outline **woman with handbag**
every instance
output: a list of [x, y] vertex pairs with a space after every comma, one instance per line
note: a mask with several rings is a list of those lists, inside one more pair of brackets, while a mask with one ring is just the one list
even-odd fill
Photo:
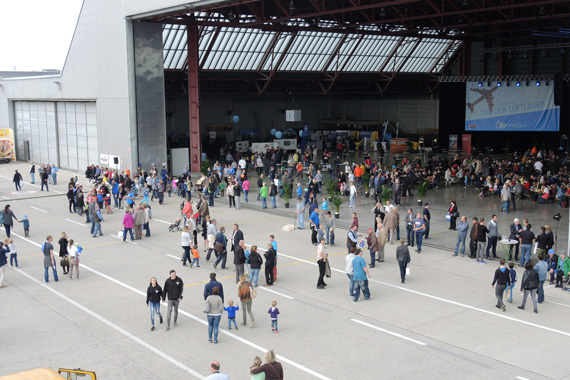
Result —
[[67, 249], [68, 245], [68, 241], [67, 236], [65, 232], [62, 232], [60, 238], [58, 242], [60, 247], [59, 251], [60, 261], [60, 266], [61, 266], [63, 270], [63, 274], [68, 274], [70, 266], [69, 265], [68, 253]]
[[208, 330], [209, 342], [212, 343], [212, 333], [213, 335], [213, 342], [218, 344], [218, 329], [221, 318], [224, 308], [223, 300], [219, 295], [220, 289], [217, 287], [213, 287], [211, 295], [207, 297], [204, 306], [204, 312], [207, 313], [208, 325]]
[[284, 376], [282, 364], [276, 361], [276, 355], [274, 350], [268, 350], [265, 356], [266, 363], [258, 367], [250, 370], [252, 375], [264, 372], [266, 380], [283, 380]]
[[450, 216], [450, 225], [449, 230], [456, 230], [456, 222], [457, 218], [459, 215], [457, 206], [455, 200], [451, 200], [451, 205], [448, 211], [448, 213]]
[[75, 267], [76, 274], [76, 278], [79, 279], [79, 256], [81, 252], [81, 248], [74, 246], [74, 242], [73, 239], [70, 239], [66, 254], [69, 256], [68, 267], [68, 272], [66, 272], [70, 274], [70, 280], [73, 276], [74, 269]]
[[243, 320], [242, 325], [247, 325], [247, 314], [248, 312], [252, 322], [249, 328], [253, 328], [255, 325], [255, 319], [253, 314], [251, 310], [252, 303], [252, 299], [257, 295], [255, 290], [253, 288], [251, 283], [247, 282], [246, 277], [242, 274], [238, 283], [238, 295], [240, 298], [243, 314]]

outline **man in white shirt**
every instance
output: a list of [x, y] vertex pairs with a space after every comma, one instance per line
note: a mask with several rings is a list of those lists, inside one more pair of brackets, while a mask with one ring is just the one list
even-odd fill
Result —
[[243, 157], [242, 155], [242, 159], [241, 157], [238, 163], [239, 167], [244, 170], [246, 169], [246, 162], [244, 158]]
[[349, 293], [352, 298], [354, 296], [353, 291], [354, 286], [353, 277], [353, 267], [352, 263], [355, 257], [355, 249], [351, 249], [350, 253], [346, 256], [345, 261], [345, 271], [349, 279]]
[[539, 160], [537, 160], [534, 165], [535, 170], [538, 170], [536, 171], [541, 172], [543, 167], [543, 165], [541, 161]]
[[214, 361], [210, 363], [210, 367], [211, 375], [207, 376], [205, 380], [229, 380], [228, 376], [219, 372], [220, 366], [219, 362], [215, 361]]

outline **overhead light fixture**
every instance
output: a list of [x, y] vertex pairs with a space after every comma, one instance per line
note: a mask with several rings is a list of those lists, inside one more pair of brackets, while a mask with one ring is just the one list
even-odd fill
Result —
[[516, 83], [517, 88], [518, 86], [519, 88], [521, 84], [518, 80]]
[[560, 50], [560, 55], [566, 55], [567, 53], [566, 49], [562, 48]]
[[386, 15], [385, 8], [383, 7], [381, 7], [379, 14], [380, 17], [385, 17]]
[[292, 0], [290, 1], [289, 10], [294, 10], [296, 9], [294, 3], [294, 1]]
[[546, 10], [545, 12], [543, 5], [542, 7], [541, 5], [539, 12], [538, 11], [538, 16], [547, 16]]
[[59, 88], [57, 89], [61, 89], [61, 83], [59, 81], [54, 81], [53, 83]]
[[545, 50], [541, 50], [539, 54], [541, 58], [542, 56], [543, 58], [547, 56], [548, 54]]
[[536, 86], [540, 86], [540, 81], [536, 81]]
[[508, 60], [509, 59], [512, 59], [513, 57], [513, 55], [511, 51], [509, 51], [507, 55]]
[[479, 82], [478, 85], [478, 87], [482, 87], [482, 82]]
[[526, 50], [524, 51], [522, 56], [524, 57], [522, 58], [526, 58], [524, 59], [528, 58], [528, 53]]
[[497, 85], [497, 87], [501, 87], [502, 83], [501, 85], [501, 82], [498, 82]]
[[462, 5], [465, 6], [469, 6], [469, 1], [467, 0], [463, 0]]
[[484, 54], [482, 53], [481, 52], [479, 60], [482, 62], [484, 61]]

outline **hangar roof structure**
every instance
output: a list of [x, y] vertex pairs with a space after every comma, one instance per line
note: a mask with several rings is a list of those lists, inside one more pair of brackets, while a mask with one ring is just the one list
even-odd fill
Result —
[[203, 92], [247, 92], [256, 93], [296, 91], [327, 94], [333, 92], [368, 92], [383, 93], [396, 90], [394, 82], [406, 83], [405, 91], [425, 91], [433, 93], [437, 87], [437, 80], [468, 50], [464, 45], [473, 41], [492, 41], [502, 46], [515, 45], [522, 39], [552, 37], [570, 27], [570, 2], [563, 0], [397, 0], [387, 1], [365, 0], [244, 0], [217, 2], [210, 6], [188, 5], [176, 10], [167, 10], [158, 15], [134, 17], [137, 21], [163, 23], [164, 67], [167, 72], [167, 83], [182, 80], [188, 67], [187, 25], [197, 25], [199, 33], [198, 58]]

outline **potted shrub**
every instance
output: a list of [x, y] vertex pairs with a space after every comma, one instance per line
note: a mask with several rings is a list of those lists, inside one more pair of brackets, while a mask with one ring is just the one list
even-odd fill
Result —
[[330, 179], [325, 182], [325, 187], [329, 196], [329, 202], [331, 202], [333, 201], [333, 197], [335, 193], [335, 189], [336, 185], [335, 181], [331, 179]]
[[335, 207], [335, 219], [339, 219], [340, 213], [339, 215], [340, 207], [342, 205], [343, 201], [341, 197], [337, 195], [334, 195], [332, 201]]
[[418, 198], [418, 206], [422, 206], [423, 202], [423, 199], [428, 189], [429, 182], [425, 181], [418, 186], [417, 190]]
[[383, 186], [382, 187], [382, 191], [379, 195], [380, 199], [382, 200], [382, 204], [386, 204], [387, 203], [385, 202], [391, 198], [391, 190], [389, 187]]
[[285, 204], [285, 208], [289, 208], [289, 202], [291, 198], [291, 184], [287, 183], [284, 183], [283, 186], [283, 197]]
[[363, 186], [365, 190], [365, 197], [369, 197], [369, 192], [370, 178], [370, 174], [367, 173], [363, 175]]

